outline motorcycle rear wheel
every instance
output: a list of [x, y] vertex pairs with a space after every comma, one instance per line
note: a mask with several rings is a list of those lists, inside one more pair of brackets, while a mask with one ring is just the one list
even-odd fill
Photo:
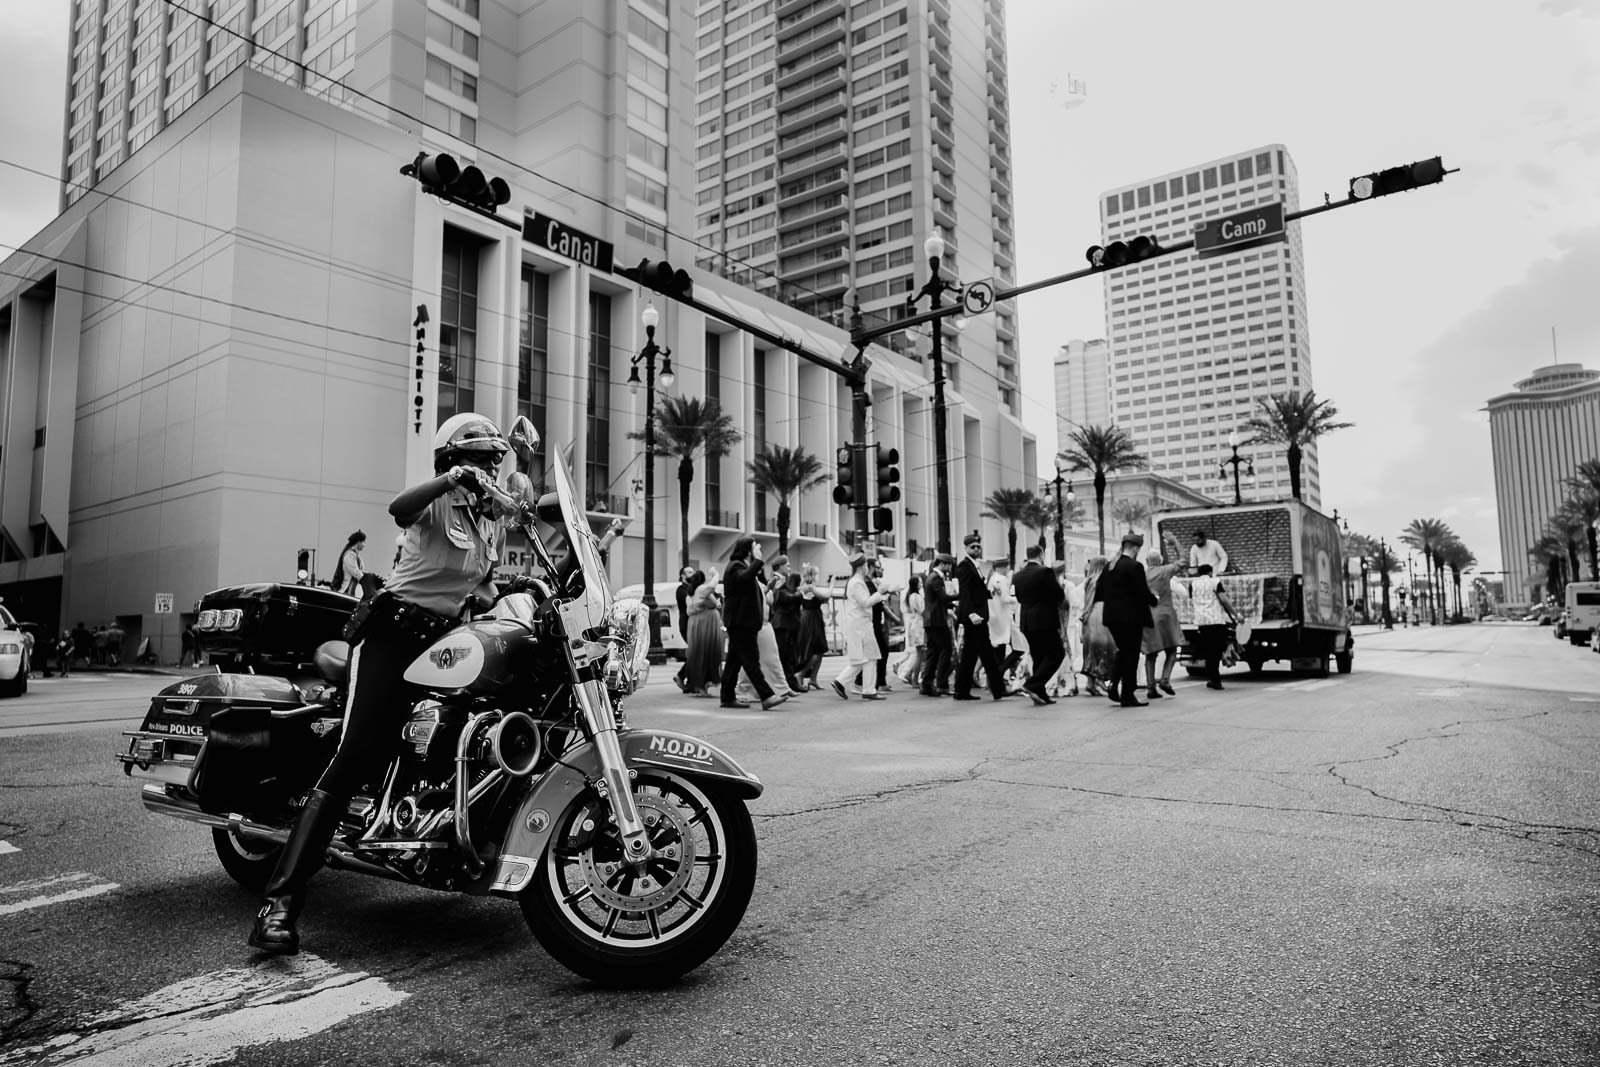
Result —
[[562, 965], [593, 982], [618, 989], [666, 985], [704, 962], [724, 944], [742, 918], [753, 891], [757, 862], [753, 825], [744, 802], [719, 786], [653, 769], [640, 771], [634, 791], [657, 855], [642, 876], [621, 861], [620, 843], [608, 804], [590, 791], [578, 797], [561, 813], [531, 885], [518, 897], [526, 922], [539, 943]]
[[215, 851], [224, 869], [239, 885], [255, 894], [262, 893], [275, 870], [282, 850], [282, 845], [242, 839], [231, 830], [224, 828], [213, 828], [212, 833]]

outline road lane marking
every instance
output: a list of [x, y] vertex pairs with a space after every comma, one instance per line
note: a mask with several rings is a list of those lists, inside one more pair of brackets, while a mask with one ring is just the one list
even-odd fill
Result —
[[1299, 687], [1299, 691], [1304, 692], [1312, 691], [1336, 685], [1342, 684], [1340, 679], [1330, 678], [1311, 681], [1303, 684]]
[[411, 996], [364, 972], [344, 972], [313, 954], [303, 953], [295, 957], [266, 959], [254, 967], [231, 968], [186, 979], [76, 1021], [45, 1043], [0, 1054], [0, 1065], [28, 1063], [44, 1066], [69, 1063], [107, 1067], [199, 1067], [231, 1060], [247, 1047], [304, 1039], [362, 1013], [392, 1008]]
[[[11, 914], [49, 905], [100, 895], [119, 888], [119, 884], [107, 881], [89, 872], [74, 872], [64, 875], [0, 887], [0, 916]], [[7, 900], [14, 897], [22, 899]]]
[[1585, 703], [1600, 703], [1600, 697], [1569, 697], [1570, 702]]
[[6, 841], [0, 839], [0, 855], [19, 852], [21, 850]]

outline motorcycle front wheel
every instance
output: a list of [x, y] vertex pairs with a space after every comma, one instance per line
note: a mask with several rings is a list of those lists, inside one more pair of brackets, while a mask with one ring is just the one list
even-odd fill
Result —
[[631, 988], [666, 985], [704, 962], [723, 945], [741, 920], [753, 891], [757, 864], [754, 829], [745, 802], [716, 785], [653, 769], [641, 771], [635, 783], [635, 798], [656, 854], [642, 872], [623, 862], [620, 840], [607, 803], [591, 791], [579, 796], [561, 813], [532, 884], [519, 895], [524, 917], [536, 939], [558, 962], [581, 976], [610, 987]]

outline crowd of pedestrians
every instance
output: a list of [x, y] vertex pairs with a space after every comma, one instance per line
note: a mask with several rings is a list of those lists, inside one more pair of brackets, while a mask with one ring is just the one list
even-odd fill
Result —
[[[1065, 564], [1046, 565], [1041, 546], [1028, 546], [1024, 563], [1013, 575], [1009, 558], [985, 559], [981, 535], [974, 531], [962, 540], [962, 559], [941, 552], [899, 589], [886, 589], [881, 561], [863, 552], [852, 556], [842, 598], [820, 584], [814, 566], [793, 574], [787, 556], [764, 562], [759, 542], [748, 536], [736, 542], [725, 577], [684, 567], [677, 592], [680, 630], [687, 641], [686, 661], [675, 680], [686, 694], [719, 697], [723, 706], [775, 708], [791, 697], [822, 688], [818, 675], [829, 645], [823, 607], [833, 599], [842, 661], [826, 686], [838, 699], [882, 700], [891, 675], [924, 696], [976, 701], [985, 689], [993, 701], [1021, 694], [1039, 706], [1085, 692], [1130, 708], [1176, 694], [1170, 679], [1184, 638], [1173, 597], [1173, 579], [1187, 575], [1199, 634], [1195, 649], [1205, 661], [1208, 687], [1221, 689], [1220, 662], [1237, 616], [1216, 573], [1228, 565], [1223, 546], [1198, 532], [1186, 562], [1143, 551], [1144, 537], [1132, 531], [1123, 537], [1116, 557], [1091, 556], [1079, 582], [1067, 575]], [[896, 615], [904, 626], [904, 652], [891, 671], [888, 635], [889, 607], [898, 599]]]
[[67, 678], [73, 668], [86, 669], [92, 667], [119, 667], [122, 661], [125, 632], [119, 623], [113, 620], [108, 624], [89, 629], [81, 620], [73, 628], [61, 631], [59, 635], [33, 639], [30, 648], [30, 672], [37, 668], [46, 679], [56, 674]]

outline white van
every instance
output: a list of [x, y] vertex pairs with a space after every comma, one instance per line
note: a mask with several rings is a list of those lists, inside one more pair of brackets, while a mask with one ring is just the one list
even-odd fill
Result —
[[1567, 585], [1565, 602], [1566, 614], [1566, 635], [1573, 645], [1583, 645], [1588, 643], [1591, 632], [1600, 629], [1600, 582], [1572, 582]]

